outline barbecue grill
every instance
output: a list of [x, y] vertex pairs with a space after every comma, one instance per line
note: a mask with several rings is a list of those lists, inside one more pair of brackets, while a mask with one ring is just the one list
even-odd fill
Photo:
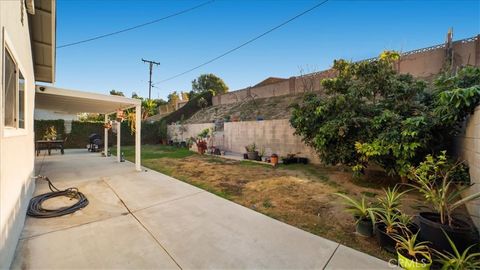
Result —
[[94, 133], [89, 136], [89, 144], [87, 145], [88, 151], [93, 152], [97, 152], [101, 150], [103, 146], [103, 142], [100, 135]]

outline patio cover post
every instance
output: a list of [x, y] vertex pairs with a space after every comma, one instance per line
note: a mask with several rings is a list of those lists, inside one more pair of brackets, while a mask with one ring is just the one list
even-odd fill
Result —
[[137, 105], [135, 108], [135, 136], [135, 163], [136, 169], [137, 171], [141, 171], [141, 105]]
[[116, 123], [117, 127], [116, 126], [117, 132], [117, 161], [120, 162], [121, 160], [121, 143], [121, 121], [117, 121]]
[[[104, 151], [105, 157], [108, 157], [108, 128], [105, 128], [104, 131]], [[108, 124], [109, 120], [108, 114], [105, 114], [105, 124]]]

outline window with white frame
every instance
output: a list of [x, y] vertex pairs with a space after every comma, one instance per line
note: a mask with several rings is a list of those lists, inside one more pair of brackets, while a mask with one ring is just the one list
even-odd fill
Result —
[[25, 128], [25, 79], [14, 59], [9, 51], [5, 48], [4, 71], [4, 105], [3, 103], [4, 111], [4, 126], [9, 127], [23, 129]]

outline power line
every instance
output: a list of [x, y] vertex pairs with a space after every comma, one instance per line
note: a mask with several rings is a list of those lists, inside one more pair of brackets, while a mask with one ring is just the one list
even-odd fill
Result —
[[306, 14], [321, 6], [330, 0], [325, 0], [304, 11], [274, 27], [265, 32], [227, 51], [216, 57], [183, 72], [158, 82], [159, 83], [165, 82], [176, 78], [186, 74], [197, 69], [213, 62], [239, 49], [259, 39], [289, 23]]
[[160, 18], [144, 23], [127, 28], [123, 29], [113, 32], [101, 35], [86, 39], [62, 45], [55, 47], [58, 49], [76, 45], [88, 42], [107, 37], [125, 32], [129, 31], [149, 25], [183, 14], [199, 8], [209, 4], [215, 1], [216, 0], [210, 0], [198, 5], [169, 15], [164, 17]]

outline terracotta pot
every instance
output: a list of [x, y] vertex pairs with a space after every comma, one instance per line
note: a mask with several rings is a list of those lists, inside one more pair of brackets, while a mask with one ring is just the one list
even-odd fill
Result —
[[274, 167], [275, 166], [278, 164], [278, 156], [274, 154], [275, 155], [271, 155], [270, 159], [270, 163], [272, 163]]

